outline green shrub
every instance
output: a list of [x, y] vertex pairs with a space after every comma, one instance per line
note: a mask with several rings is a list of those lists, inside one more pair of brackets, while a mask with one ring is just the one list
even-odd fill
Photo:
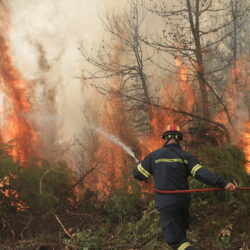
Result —
[[77, 249], [86, 250], [102, 250], [104, 245], [104, 235], [107, 235], [107, 233], [104, 228], [99, 228], [99, 230], [97, 231], [93, 231], [90, 229], [88, 229], [84, 231], [77, 231], [74, 238], [72, 239], [64, 239], [64, 244], [67, 245], [73, 245], [77, 247]]
[[[221, 147], [208, 145], [204, 145], [204, 146], [192, 153], [201, 161], [202, 165], [207, 168], [230, 181], [230, 182], [237, 183], [238, 186], [249, 186], [250, 182], [250, 176], [246, 173], [244, 169], [244, 165], [245, 161], [244, 154], [238, 147], [234, 146], [225, 146]], [[205, 204], [206, 202], [231, 201], [239, 201], [240, 203], [249, 202], [249, 196], [246, 192], [238, 191], [232, 193], [221, 191], [216, 192], [197, 193], [193, 195], [194, 200], [196, 200], [199, 205]], [[192, 178], [190, 181], [190, 188], [203, 188], [208, 186]]]
[[2, 145], [0, 148], [0, 200], [1, 198], [0, 215], [2, 218], [7, 217], [11, 214], [19, 212], [24, 208], [31, 213], [34, 214], [46, 212], [54, 210], [57, 206], [69, 203], [69, 198], [74, 196], [70, 188], [70, 172], [65, 163], [56, 163], [52, 164], [44, 160], [38, 160], [31, 163], [27, 166], [23, 166], [18, 162], [13, 160], [9, 152], [11, 148], [9, 145]]
[[[158, 212], [155, 208], [155, 204], [152, 200], [143, 212], [141, 219], [136, 222], [130, 222], [128, 225], [126, 234], [128, 235], [128, 243], [129, 243], [133, 242], [133, 246], [135, 247], [139, 247], [147, 245], [147, 247], [151, 246], [152, 248], [155, 247], [162, 245], [162, 234], [159, 222], [159, 216]], [[161, 238], [159, 241], [159, 237]]]
[[19, 175], [21, 166], [18, 162], [13, 161], [12, 157], [10, 155], [10, 151], [12, 148], [12, 146], [8, 145], [1, 144], [0, 147], [0, 200], [1, 204], [0, 209], [0, 217], [3, 218], [9, 213], [13, 213], [17, 211], [17, 205], [20, 200], [18, 196], [17, 195], [17, 184], [18, 180], [17, 179]]
[[121, 175], [120, 184], [112, 188], [108, 199], [105, 201], [104, 208], [105, 214], [109, 221], [113, 223], [114, 222], [120, 222], [121, 218], [125, 219], [133, 217], [140, 217], [146, 200], [141, 199], [142, 194], [140, 185], [138, 181], [134, 180], [131, 176], [131, 172], [126, 172], [122, 177]]
[[64, 242], [65, 245], [73, 245], [77, 247], [77, 249], [87, 250], [116, 249], [161, 249], [162, 245], [166, 246], [165, 245], [165, 241], [159, 225], [159, 216], [155, 206], [154, 202], [150, 202], [140, 214], [142, 215], [138, 218], [133, 217], [124, 219], [118, 223], [105, 223], [100, 220], [98, 224], [94, 223], [91, 227], [80, 231], [77, 231], [73, 239], [65, 239]]
[[31, 213], [41, 213], [55, 210], [59, 205], [68, 204], [69, 202], [69, 198], [74, 196], [70, 188], [70, 174], [66, 164], [62, 163], [52, 164], [47, 161], [43, 160], [37, 165], [36, 163], [26, 168], [22, 169], [19, 174], [18, 178], [19, 184], [18, 188], [21, 200], [28, 206]]

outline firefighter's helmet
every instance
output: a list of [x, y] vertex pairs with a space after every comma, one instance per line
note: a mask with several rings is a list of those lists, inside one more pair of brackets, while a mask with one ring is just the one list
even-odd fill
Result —
[[167, 125], [162, 135], [162, 138], [165, 139], [175, 139], [179, 141], [183, 139], [183, 135], [180, 129], [180, 127], [175, 125], [176, 124], [170, 124], [172, 125]]

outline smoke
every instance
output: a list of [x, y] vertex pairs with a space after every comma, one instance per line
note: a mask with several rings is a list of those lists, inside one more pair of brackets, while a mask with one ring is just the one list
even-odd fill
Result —
[[7, 6], [10, 14], [9, 18], [10, 22], [9, 41], [15, 65], [20, 71], [35, 91], [29, 99], [32, 104], [32, 110], [29, 114], [28, 119], [36, 128], [41, 143], [40, 147], [45, 157], [52, 156], [55, 149], [55, 145], [70, 143], [73, 138], [81, 138], [84, 134], [84, 126], [82, 110], [84, 104], [93, 98], [95, 94], [79, 77], [83, 68], [81, 55], [78, 50], [79, 41], [85, 41], [85, 44], [90, 44], [95, 40], [99, 40], [102, 35], [102, 27], [97, 14], [98, 10], [97, 6], [101, 4], [101, 0], [90, 1], [84, 0], [57, 0], [53, 1], [47, 0], [42, 1], [36, 0], [26, 0], [22, 1], [14, 0], [8, 2]]
[[[1, 20], [8, 20], [8, 40], [14, 65], [19, 69], [23, 76], [28, 82], [27, 89], [30, 85], [33, 90], [32, 95], [28, 96], [32, 109], [27, 118], [35, 127], [41, 142], [40, 148], [46, 157], [53, 156], [54, 152], [60, 145], [71, 144], [74, 137], [80, 139], [86, 135], [86, 131], [89, 127], [84, 123], [83, 108], [86, 103], [94, 102], [96, 108], [100, 98], [97, 98], [96, 93], [88, 85], [88, 84], [79, 78], [84, 67], [81, 56], [78, 50], [79, 43], [83, 40], [86, 47], [91, 47], [94, 42], [102, 40], [103, 34], [103, 26], [97, 14], [104, 12], [106, 8], [110, 10], [114, 7], [119, 11], [123, 9], [128, 1], [108, 0], [70, 0], [42, 0], [11, 0], [6, 2], [5, 6], [8, 11], [8, 18], [2, 18], [5, 12], [2, 5]], [[246, 109], [244, 103], [238, 106], [238, 117], [235, 119], [240, 130], [245, 120]], [[146, 19], [145, 29], [154, 30], [160, 29], [158, 24], [162, 24], [160, 20], [156, 18], [153, 23], [151, 17]], [[0, 92], [0, 108], [3, 101]], [[1, 22], [0, 27], [1, 32], [3, 24]]]

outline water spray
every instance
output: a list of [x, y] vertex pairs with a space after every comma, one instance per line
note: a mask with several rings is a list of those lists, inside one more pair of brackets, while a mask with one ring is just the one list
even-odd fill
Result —
[[102, 135], [115, 144], [119, 146], [131, 156], [135, 161], [135, 163], [139, 163], [139, 160], [135, 157], [135, 153], [126, 145], [118, 138], [115, 136], [105, 131], [100, 128], [99, 128], [92, 126], [90, 127], [92, 128], [98, 133]]

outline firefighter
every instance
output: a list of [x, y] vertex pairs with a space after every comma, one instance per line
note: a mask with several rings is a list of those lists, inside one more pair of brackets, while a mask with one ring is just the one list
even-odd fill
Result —
[[[162, 136], [166, 143], [159, 149], [148, 154], [143, 161], [136, 166], [133, 173], [135, 178], [141, 181], [146, 181], [150, 176], [154, 177], [155, 188], [158, 190], [185, 190], [189, 188], [188, 183], [188, 177], [191, 176], [202, 182], [214, 187], [218, 187], [223, 188], [228, 191], [232, 191], [236, 190], [236, 186], [223, 178], [203, 167], [195, 157], [188, 152], [181, 149], [180, 143], [183, 137], [179, 127], [173, 124], [172, 125], [168, 125]], [[155, 203], [160, 215], [160, 220], [166, 242], [174, 249], [181, 250], [190, 250], [194, 248], [186, 237], [186, 231], [189, 227], [189, 209], [191, 197], [189, 193], [168, 194], [156, 193], [155, 196]]]

